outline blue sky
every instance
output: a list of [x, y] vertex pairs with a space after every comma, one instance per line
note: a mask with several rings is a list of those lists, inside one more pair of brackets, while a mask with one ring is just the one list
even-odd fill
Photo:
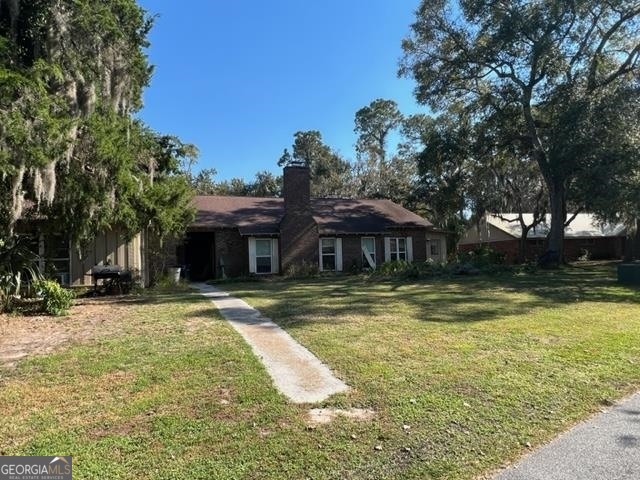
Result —
[[258, 171], [266, 170], [278, 173], [277, 161], [285, 147], [290, 149], [295, 131], [319, 129], [325, 142], [349, 160], [354, 160], [354, 116], [356, 111], [377, 98], [394, 99], [403, 113], [414, 113], [425, 109], [416, 105], [412, 93], [412, 80], [397, 78], [398, 61], [401, 56], [401, 41], [408, 33], [419, 0], [183, 0], [138, 0], [141, 6], [158, 17], [150, 36], [149, 58], [156, 70], [144, 97], [145, 105], [139, 116], [158, 132], [178, 135], [183, 141], [196, 144], [201, 152], [196, 169], [216, 168], [218, 181], [240, 176], [250, 181]]

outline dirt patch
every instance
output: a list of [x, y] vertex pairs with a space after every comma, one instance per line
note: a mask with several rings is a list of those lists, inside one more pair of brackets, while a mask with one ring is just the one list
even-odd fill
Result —
[[132, 303], [137, 303], [137, 298], [115, 296], [111, 297], [81, 298], [76, 300], [68, 315], [63, 317], [39, 316], [26, 316], [11, 314], [0, 314], [0, 368], [14, 368], [18, 361], [28, 356], [49, 354], [59, 349], [62, 345], [74, 341], [81, 341], [115, 333], [121, 330], [126, 313]]
[[313, 425], [326, 424], [331, 422], [337, 417], [343, 417], [363, 421], [369, 421], [373, 419], [375, 415], [375, 411], [370, 409], [351, 408], [347, 410], [331, 408], [314, 408], [309, 411], [308, 418], [308, 424]]

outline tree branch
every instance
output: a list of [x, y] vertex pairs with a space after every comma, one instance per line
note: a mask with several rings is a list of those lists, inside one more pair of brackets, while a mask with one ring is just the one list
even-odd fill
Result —
[[[589, 70], [587, 87], [588, 91], [592, 91], [599, 87], [596, 82], [596, 78], [599, 61], [609, 41], [619, 30], [625, 23], [640, 14], [640, 5], [636, 5], [620, 17], [603, 35], [593, 55], [592, 61]], [[617, 76], [612, 79], [610, 75], [607, 84], [614, 80]], [[632, 54], [637, 49], [633, 49]], [[621, 73], [617, 73], [619, 76]]]

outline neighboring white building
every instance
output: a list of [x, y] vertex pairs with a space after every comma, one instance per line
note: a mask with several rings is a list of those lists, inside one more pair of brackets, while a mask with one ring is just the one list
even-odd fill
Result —
[[[599, 222], [593, 214], [579, 213], [565, 229], [565, 258], [570, 259], [575, 259], [587, 252], [591, 258], [618, 258], [622, 256], [626, 229], [622, 224], [611, 224]], [[465, 251], [471, 250], [477, 246], [485, 244], [497, 251], [504, 253], [508, 261], [513, 261], [518, 255], [518, 242], [522, 235], [522, 231], [517, 213], [508, 213], [490, 214], [486, 213], [476, 225], [472, 225], [458, 243], [460, 250]], [[527, 237], [528, 257], [532, 258], [544, 253], [544, 242], [549, 232], [551, 216], [547, 215], [545, 220], [529, 231]], [[533, 214], [523, 214], [525, 224], [531, 224], [533, 220]], [[574, 216], [568, 213], [568, 218]]]

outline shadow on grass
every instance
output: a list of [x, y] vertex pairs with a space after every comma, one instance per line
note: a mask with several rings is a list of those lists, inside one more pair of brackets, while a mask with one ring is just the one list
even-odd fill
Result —
[[308, 323], [335, 323], [342, 316], [355, 314], [374, 317], [378, 315], [392, 315], [396, 306], [400, 309], [411, 309], [411, 315], [424, 321], [439, 322], [464, 323], [493, 320], [505, 316], [525, 314], [537, 309], [558, 307], [585, 302], [624, 304], [640, 304], [640, 292], [638, 288], [623, 286], [617, 283], [613, 264], [598, 265], [570, 266], [557, 270], [525, 274], [505, 274], [489, 276], [433, 278], [416, 281], [404, 280], [384, 280], [359, 276], [327, 277], [299, 280], [288, 280], [227, 285], [219, 285], [225, 290], [252, 303], [252, 298], [268, 296], [272, 301], [260, 311], [281, 325], [294, 327]]
[[186, 304], [205, 299], [199, 295], [198, 291], [188, 286], [181, 285], [175, 288], [164, 288], [160, 289], [156, 288], [147, 289], [132, 293], [119, 295], [99, 295], [95, 296], [88, 294], [77, 298], [75, 303], [92, 303], [106, 305], [140, 305], [165, 304]]

